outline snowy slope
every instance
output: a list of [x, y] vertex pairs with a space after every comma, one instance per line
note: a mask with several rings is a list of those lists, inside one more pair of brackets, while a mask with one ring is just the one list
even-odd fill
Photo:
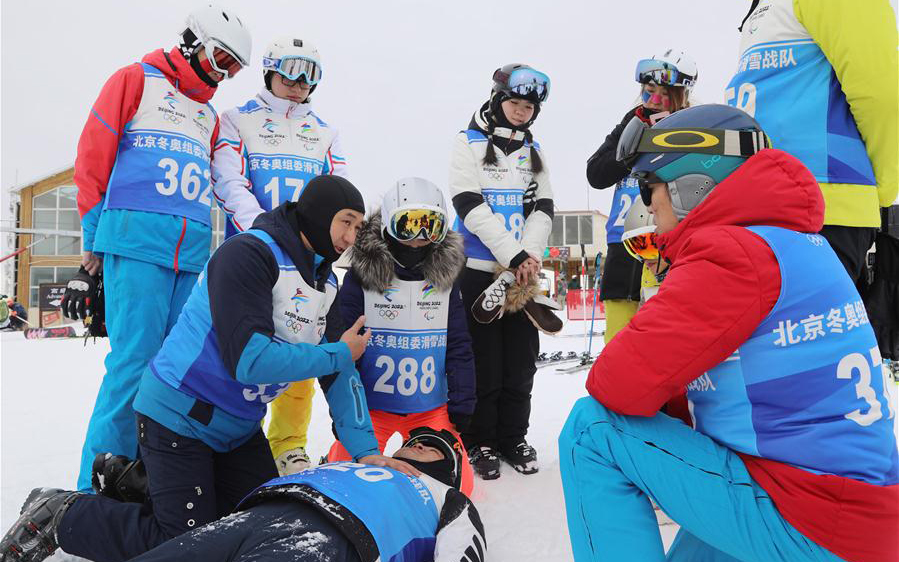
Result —
[[[110, 346], [107, 339], [85, 342], [80, 339], [56, 340], [25, 340], [20, 333], [2, 332], [0, 336], [0, 531], [5, 532], [15, 519], [24, 498], [33, 487], [48, 486], [67, 488], [74, 486], [85, 429], [103, 373], [103, 360]], [[537, 373], [534, 387], [529, 441], [537, 449], [541, 470], [537, 475], [523, 476], [504, 464], [501, 478], [488, 482], [477, 480], [474, 498], [485, 525], [492, 562], [516, 562], [522, 560], [571, 561], [562, 494], [556, 439], [572, 403], [585, 394], [584, 386], [586, 371], [571, 375], [557, 373], [555, 366], [546, 366]], [[332, 441], [326, 404], [320, 392], [316, 394], [308, 448], [311, 458], [317, 459], [327, 451]], [[563, 331], [564, 337], [553, 338], [541, 335], [541, 348], [546, 351], [584, 351], [583, 322], [568, 322]], [[676, 525], [664, 525], [659, 528], [667, 547], [677, 531]], [[59, 552], [51, 561], [79, 560]], [[593, 340], [594, 354], [602, 347], [600, 335]], [[395, 437], [388, 445], [388, 454], [400, 444]], [[599, 320], [595, 329], [601, 331], [605, 324]]]

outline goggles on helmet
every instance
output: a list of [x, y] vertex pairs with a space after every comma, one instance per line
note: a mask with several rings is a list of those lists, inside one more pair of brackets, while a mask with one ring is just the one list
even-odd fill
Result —
[[451, 474], [457, 484], [461, 478], [461, 472], [462, 446], [453, 434], [446, 429], [436, 430], [426, 426], [422, 426], [412, 429], [409, 433], [409, 439], [403, 445], [403, 447], [411, 447], [418, 443], [440, 450], [444, 455], [445, 459], [451, 460], [453, 468]]
[[655, 226], [646, 226], [626, 233], [622, 238], [622, 243], [629, 254], [636, 259], [640, 261], [654, 261], [659, 259], [659, 251], [656, 239]]
[[223, 74], [228, 78], [233, 78], [246, 64], [223, 43], [215, 39], [209, 39], [203, 45], [207, 60], [211, 69]]
[[501, 90], [505, 92], [529, 99], [538, 103], [542, 103], [548, 99], [550, 87], [550, 80], [547, 75], [532, 68], [521, 68], [513, 70], [511, 73], [506, 73], [501, 69], [497, 69], [493, 76], [493, 80], [502, 85]]
[[761, 150], [771, 146], [770, 141], [763, 131], [699, 128], [650, 128], [636, 116], [624, 127], [616, 151], [616, 159], [630, 165], [640, 153], [696, 153], [714, 155], [748, 157], [752, 156]]
[[263, 57], [263, 70], [273, 70], [285, 77], [291, 80], [297, 80], [302, 77], [305, 82], [311, 86], [315, 85], [321, 80], [322, 72], [320, 65], [314, 60], [310, 58], [295, 56], [287, 56], [280, 58], [275, 58]]
[[423, 205], [411, 207], [403, 207], [396, 209], [390, 217], [386, 226], [388, 233], [394, 238], [400, 241], [411, 241], [417, 239], [426, 240], [435, 243], [441, 242], [446, 236], [448, 225], [446, 213], [438, 207]]
[[695, 77], [681, 72], [674, 66], [670, 63], [654, 59], [643, 59], [638, 62], [635, 72], [635, 78], [637, 82], [644, 84], [652, 82], [658, 85], [667, 86], [678, 86], [690, 88], [695, 84]]

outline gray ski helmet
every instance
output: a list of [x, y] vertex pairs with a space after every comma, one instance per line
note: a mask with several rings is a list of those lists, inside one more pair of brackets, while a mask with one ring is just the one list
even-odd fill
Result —
[[[766, 146], [762, 143], [746, 148], [739, 146], [733, 149], [738, 153], [742, 150], [746, 155], [740, 156], [691, 152], [689, 147], [702, 145], [702, 143], [684, 144], [684, 152], [661, 151], [657, 152], [647, 151], [639, 153], [632, 163], [632, 175], [641, 180], [641, 193], [646, 203], [646, 183], [666, 182], [674, 211], [678, 218], [682, 219], [705, 199], [715, 186], [726, 178], [752, 155]], [[706, 133], [691, 133], [690, 129], [729, 131], [741, 132], [745, 131], [761, 133], [762, 129], [756, 120], [741, 110], [730, 106], [717, 104], [706, 104], [683, 109], [657, 122], [651, 130], [680, 129], [685, 133], [673, 133], [664, 141], [678, 142], [677, 136], [681, 135], [688, 141]]]
[[626, 215], [623, 227], [622, 241], [629, 238], [642, 234], [654, 232], [656, 228], [653, 215], [649, 211], [649, 210], [640, 197], [637, 197]]
[[548, 99], [551, 83], [547, 75], [527, 65], [518, 63], [511, 63], [498, 68], [493, 75], [493, 81], [492, 94], [502, 94], [510, 98], [524, 99], [533, 103], [537, 106]]

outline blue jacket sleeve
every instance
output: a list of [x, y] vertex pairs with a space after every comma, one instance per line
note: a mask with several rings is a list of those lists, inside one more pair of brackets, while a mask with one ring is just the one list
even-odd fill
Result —
[[341, 342], [321, 344], [300, 343], [294, 344], [278, 341], [274, 337], [273, 307], [271, 293], [278, 276], [278, 267], [273, 255], [265, 243], [254, 236], [240, 235], [228, 240], [211, 258], [207, 267], [210, 314], [224, 365], [235, 379], [244, 384], [282, 383], [320, 377], [354, 369], [348, 345]]
[[448, 412], [457, 414], [472, 415], [474, 411], [476, 402], [476, 385], [474, 360], [464, 307], [458, 281], [450, 293], [447, 334], [446, 369], [448, 380]]

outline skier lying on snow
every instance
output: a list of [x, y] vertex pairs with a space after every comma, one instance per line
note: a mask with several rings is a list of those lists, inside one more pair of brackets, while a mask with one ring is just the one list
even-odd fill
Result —
[[[486, 553], [485, 533], [476, 508], [459, 490], [461, 480], [462, 446], [449, 431], [420, 427], [410, 430], [410, 437], [394, 455], [419, 469], [422, 474], [414, 478], [391, 468], [345, 462], [327, 464], [268, 481], [254, 490], [239, 504], [235, 513], [218, 521], [207, 524], [166, 542], [134, 559], [135, 562], [188, 562], [205, 561], [232, 562], [258, 560], [367, 562], [393, 560], [449, 562], [484, 560]], [[46, 508], [28, 509], [25, 518], [33, 519], [48, 515]], [[17, 526], [26, 538], [32, 538], [25, 529]]]
[[[857, 291], [828, 243], [820, 235], [825, 203], [815, 178], [796, 158], [779, 150], [759, 150], [767, 144], [756, 121], [738, 109], [719, 105], [702, 105], [677, 112], [649, 128], [633, 120], [620, 137], [619, 156], [631, 162], [644, 200], [654, 215], [660, 256], [672, 264], [660, 290], [610, 342], [592, 368], [586, 385], [591, 396], [577, 401], [560, 436], [560, 459], [570, 536], [576, 562], [608, 560], [673, 561], [685, 560], [823, 562], [827, 561], [884, 562], [899, 560], [899, 473], [890, 399], [878, 347]], [[682, 527], [666, 558], [650, 499]], [[686, 387], [694, 429], [658, 409]]]

